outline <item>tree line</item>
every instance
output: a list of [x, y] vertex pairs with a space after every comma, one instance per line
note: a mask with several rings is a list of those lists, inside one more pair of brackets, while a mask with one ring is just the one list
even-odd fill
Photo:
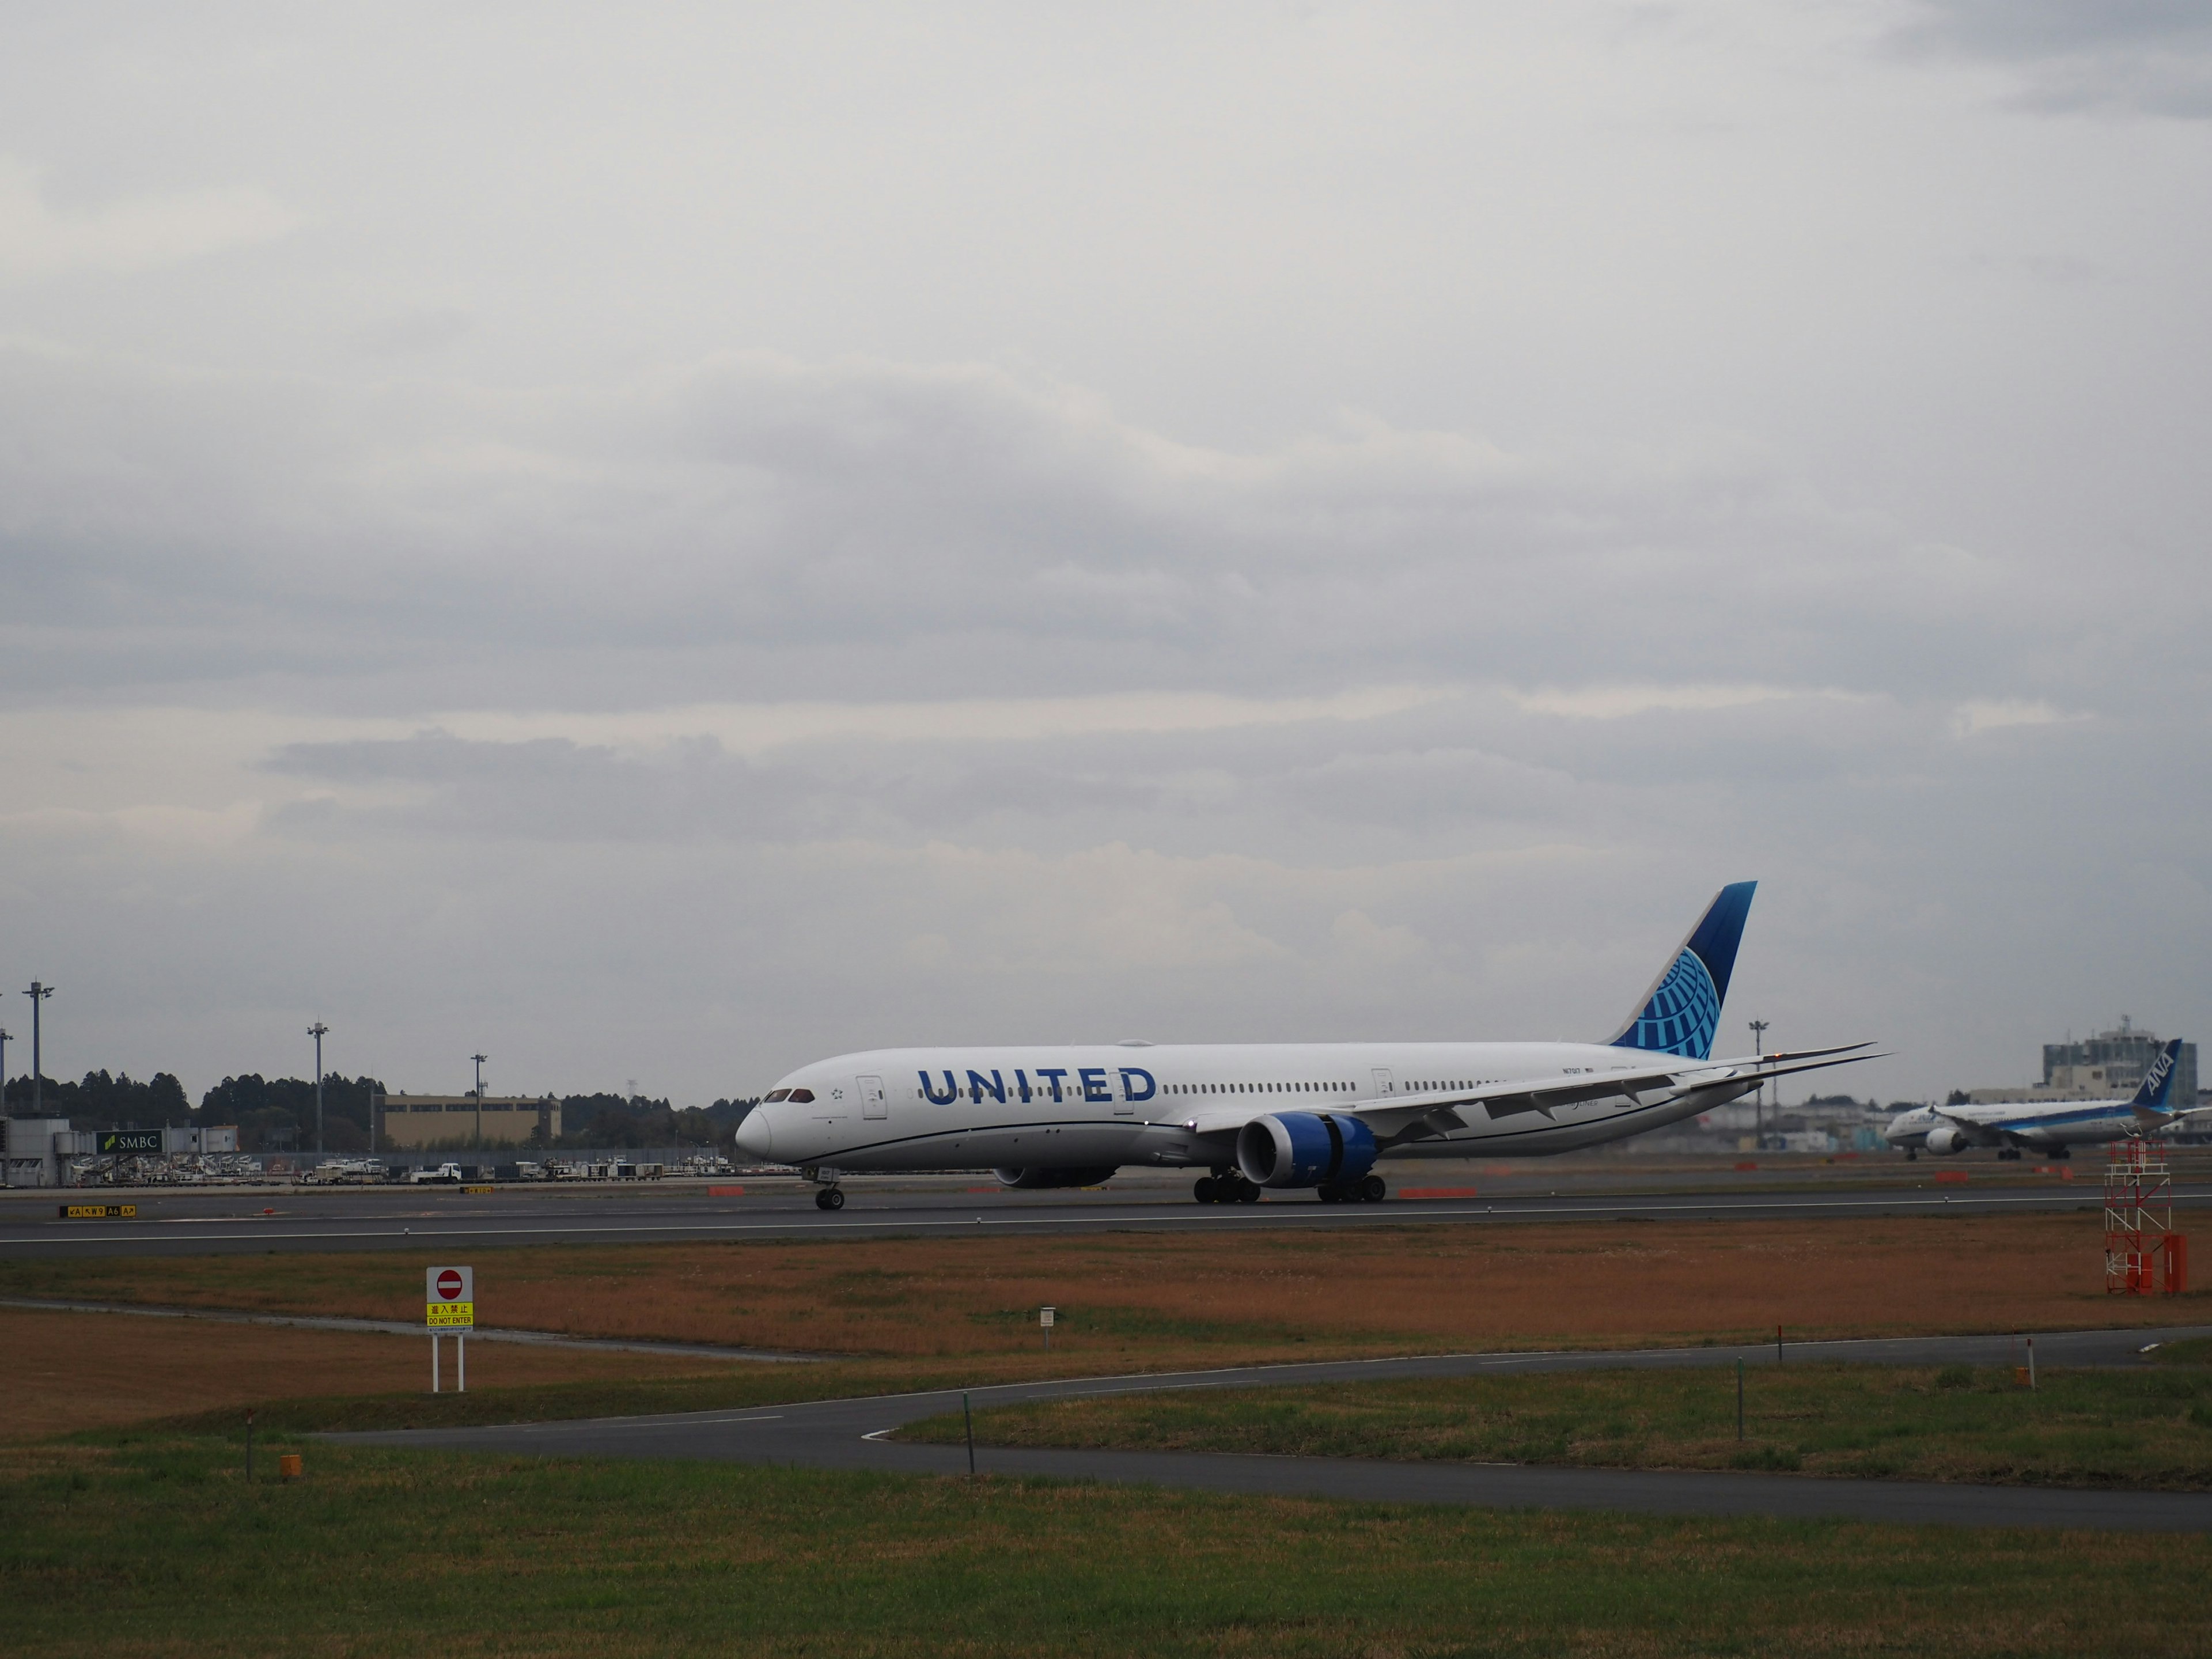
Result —
[[[162, 1072], [143, 1082], [121, 1071], [113, 1074], [105, 1070], [87, 1073], [80, 1084], [41, 1077], [39, 1089], [40, 1109], [49, 1116], [88, 1120], [79, 1127], [92, 1128], [175, 1126], [188, 1122], [191, 1110], [183, 1085], [174, 1075]], [[28, 1074], [5, 1081], [4, 1106], [9, 1114], [28, 1114], [33, 1103], [33, 1081]]]

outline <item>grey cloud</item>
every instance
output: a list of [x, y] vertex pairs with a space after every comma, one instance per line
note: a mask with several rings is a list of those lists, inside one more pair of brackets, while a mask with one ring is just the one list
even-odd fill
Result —
[[728, 753], [710, 737], [625, 750], [562, 740], [484, 741], [430, 731], [402, 739], [288, 744], [264, 764], [275, 775], [337, 787], [345, 803], [317, 798], [284, 809], [271, 823], [276, 832], [322, 842], [433, 836], [664, 847], [697, 843], [748, 848], [847, 840], [914, 850], [935, 842], [1065, 855], [1115, 841], [1189, 859], [1230, 854], [1358, 864], [1438, 858], [1551, 836], [1587, 841], [1594, 826], [1710, 811], [1753, 793], [1840, 804], [1868, 793], [1886, 804], [1946, 799], [1963, 787], [2006, 787], [2021, 765], [2110, 766], [2124, 753], [2140, 757], [2147, 796], [2174, 801], [2195, 786], [2157, 776], [2149, 726], [2124, 739], [2096, 721], [1962, 738], [1954, 710], [1881, 698], [1785, 697], [1744, 707], [1586, 719], [1524, 714], [1498, 696], [1473, 695], [1375, 719], [1195, 732], [1115, 732], [992, 742], [957, 738], [896, 744], [848, 739], [790, 744], [758, 761]]
[[2100, 4], [2080, 4], [2072, 0], [1917, 0], [1922, 18], [1912, 31], [1919, 38], [1990, 56], [2024, 60], [2118, 47], [2212, 47], [2212, 16], [2200, 0], [2106, 0]]
[[1979, 58], [2015, 66], [2025, 78], [2021, 103], [2052, 112], [2110, 111], [2191, 119], [2212, 118], [2212, 13], [2198, 0], [2114, 0], [2113, 3], [2071, 3], [2069, 0], [1920, 0], [1917, 18], [1892, 38], [1901, 52]]
[[1734, 674], [1820, 682], [1978, 679], [2038, 618], [2035, 574], [1912, 543], [1893, 526], [1835, 509], [1757, 451], [1726, 445], [1656, 457], [1505, 453], [1463, 436], [1377, 429], [1246, 455], [1175, 444], [1071, 395], [988, 371], [726, 358], [615, 392], [487, 396], [417, 384], [358, 391], [265, 379], [170, 376], [20, 351], [0, 356], [0, 546], [40, 629], [5, 665], [22, 686], [288, 683], [399, 714], [493, 699], [607, 707], [738, 696], [1039, 695], [1152, 684], [1279, 693], [1388, 678], [1528, 679], [1602, 663], [1607, 678], [1674, 677], [1683, 662], [1726, 654]]
[[434, 352], [464, 339], [477, 329], [477, 319], [465, 308], [453, 307], [421, 307], [397, 312], [367, 323], [355, 331], [354, 339], [365, 353], [374, 357], [401, 358]]

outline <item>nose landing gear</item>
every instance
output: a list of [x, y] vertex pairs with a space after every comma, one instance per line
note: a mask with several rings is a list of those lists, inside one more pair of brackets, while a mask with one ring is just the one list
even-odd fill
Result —
[[817, 1208], [826, 1211], [842, 1210], [845, 1203], [845, 1198], [841, 1189], [834, 1186], [822, 1188], [815, 1195], [815, 1201]]

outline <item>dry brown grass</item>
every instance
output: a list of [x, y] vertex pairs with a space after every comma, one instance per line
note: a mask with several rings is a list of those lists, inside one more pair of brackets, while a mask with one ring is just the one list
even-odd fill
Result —
[[[7, 1355], [8, 1408], [0, 1439], [21, 1440], [289, 1396], [428, 1389], [428, 1356], [424, 1338], [303, 1330], [196, 1320], [0, 1309], [0, 1346]], [[477, 1341], [468, 1347], [469, 1381], [478, 1388], [559, 1382], [654, 1377], [691, 1373], [719, 1362]], [[453, 1345], [447, 1344], [445, 1382], [453, 1387]]]
[[[1064, 1370], [1520, 1346], [1620, 1346], [1759, 1337], [1783, 1323], [1795, 1337], [2185, 1322], [2203, 1318], [2211, 1297], [2116, 1301], [2102, 1295], [2100, 1237], [2093, 1215], [1987, 1218], [1535, 1224], [1175, 1234], [1164, 1233], [516, 1249], [477, 1256], [479, 1316], [489, 1324], [601, 1335], [701, 1341], [924, 1361], [963, 1358], [1042, 1363], [1035, 1309], [1048, 1302], [1062, 1310], [1050, 1368]], [[416, 1319], [426, 1254], [397, 1253], [0, 1263], [0, 1287], [18, 1293]]]

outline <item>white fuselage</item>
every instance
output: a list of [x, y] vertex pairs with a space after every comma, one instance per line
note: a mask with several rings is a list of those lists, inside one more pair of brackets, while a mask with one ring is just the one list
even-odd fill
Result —
[[2012, 1103], [1919, 1108], [1899, 1115], [1883, 1130], [1884, 1139], [1893, 1146], [1910, 1149], [1929, 1149], [1930, 1133], [1953, 1128], [1954, 1151], [1970, 1146], [2020, 1146], [2045, 1148], [2111, 1141], [2140, 1129], [2129, 1100], [2112, 1099], [2057, 1102]]
[[[787, 1074], [741, 1126], [739, 1145], [778, 1163], [857, 1171], [903, 1171], [995, 1167], [1071, 1169], [1121, 1166], [1219, 1167], [1226, 1163], [1218, 1123], [1240, 1114], [1345, 1110], [1401, 1097], [1500, 1082], [1596, 1074], [1649, 1064], [1650, 1054], [1601, 1044], [1562, 1042], [1156, 1045], [1126, 1044], [888, 1049], [842, 1055]], [[1704, 1111], [1756, 1085], [1732, 1080], [1686, 1096], [1662, 1090], [1656, 1097], [1617, 1097], [1491, 1119], [1474, 1109], [1464, 1127], [1383, 1147], [1384, 1156], [1488, 1156], [1549, 1153], [1624, 1138]]]

